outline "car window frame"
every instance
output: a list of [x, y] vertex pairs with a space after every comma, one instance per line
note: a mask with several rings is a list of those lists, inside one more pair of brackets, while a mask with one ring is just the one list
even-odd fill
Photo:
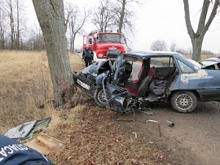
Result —
[[[185, 61], [180, 59], [181, 58], [175, 58], [175, 62], [179, 72], [183, 73], [181, 74], [187, 74], [196, 73], [199, 71], [197, 70], [193, 67], [190, 66], [192, 65], [188, 65]], [[183, 72], [179, 63], [178, 60], [187, 66], [191, 69], [194, 71], [192, 72]]]
[[[169, 58], [169, 66], [166, 67], [176, 67], [175, 58], [171, 55], [165, 55], [163, 56], [152, 56], [148, 57], [150, 58], [150, 60], [153, 58]], [[170, 66], [170, 62], [171, 62], [170, 58], [172, 58], [172, 60], [173, 66]], [[150, 62], [150, 68], [151, 66], [151, 61]], [[164, 67], [166, 66], [161, 66]], [[159, 68], [161, 68], [160, 66]]]

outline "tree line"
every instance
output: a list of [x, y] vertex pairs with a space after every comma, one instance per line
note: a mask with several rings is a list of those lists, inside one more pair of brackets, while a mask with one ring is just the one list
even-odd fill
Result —
[[[132, 33], [134, 28], [134, 24], [132, 23], [132, 19], [135, 13], [132, 11], [131, 6], [135, 4], [140, 4], [140, 1], [136, 0], [100, 0], [96, 8], [92, 11], [85, 8], [84, 11], [80, 10], [78, 6], [70, 1], [64, 0], [64, 9], [65, 21], [66, 33], [68, 49], [74, 52], [75, 48], [75, 40], [78, 34], [84, 34], [84, 27], [87, 22], [91, 23], [98, 29], [102, 31], [106, 31], [114, 28], [125, 34], [126, 43], [128, 44], [129, 39], [126, 34]], [[32, 32], [27, 34], [28, 29], [26, 27], [25, 10], [23, 4], [24, 0], [2, 0], [0, 3], [0, 49], [19, 49], [40, 50], [45, 49], [44, 39], [41, 30], [37, 22], [35, 28], [30, 31]], [[192, 48], [193, 59], [199, 61], [201, 57], [202, 46], [204, 38], [217, 12], [220, 3], [219, 0], [203, 0], [202, 7], [200, 11], [200, 17], [198, 23], [197, 30], [193, 29], [190, 16], [190, 6], [188, 0], [183, 0], [183, 9], [185, 13], [185, 20], [186, 26], [189, 36], [191, 40]], [[160, 41], [155, 40], [152, 44], [151, 49], [155, 50], [156, 45], [162, 46]], [[162, 48], [157, 48], [158, 51]]]
[[[94, 11], [85, 8], [83, 11], [75, 4], [68, 0], [64, 0], [64, 6], [65, 24], [66, 34], [68, 45], [69, 50], [74, 51], [75, 49], [75, 40], [78, 34], [84, 34], [84, 27], [87, 21], [91, 23], [98, 29], [102, 31], [106, 31], [116, 27], [120, 31], [126, 33], [126, 31], [132, 31], [133, 27], [132, 23], [133, 11], [129, 9], [129, 5], [136, 3], [139, 1], [125, 0], [100, 0], [100, 1], [97, 7]], [[0, 49], [19, 49], [36, 50], [40, 50], [45, 49], [44, 39], [42, 33], [41, 29], [37, 23], [35, 27], [31, 30], [26, 27], [27, 23], [25, 17], [25, 8], [23, 5], [24, 0], [4, 0], [0, 2]]]

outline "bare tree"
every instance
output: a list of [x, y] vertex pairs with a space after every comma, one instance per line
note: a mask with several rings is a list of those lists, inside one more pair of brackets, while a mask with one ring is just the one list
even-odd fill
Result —
[[6, 36], [6, 31], [5, 18], [4, 7], [3, 9], [4, 4], [2, 3], [0, 3], [0, 49], [4, 49], [5, 48]]
[[69, 35], [70, 39], [70, 50], [74, 52], [75, 48], [75, 40], [77, 35], [81, 32], [84, 25], [89, 15], [88, 16], [88, 12], [84, 11], [84, 14], [82, 14], [77, 6], [74, 6], [70, 4], [67, 4], [66, 10], [65, 10], [67, 14], [66, 15], [66, 25], [68, 28]]
[[20, 34], [21, 30], [20, 29], [20, 8], [19, 10], [20, 5], [19, 0], [16, 0], [16, 6], [17, 12], [16, 10], [17, 14], [16, 20], [17, 22], [17, 29], [16, 34], [17, 32], [16, 37], [16, 48], [19, 49], [20, 47], [20, 43], [21, 39], [20, 38]]
[[113, 8], [112, 4], [113, 5], [110, 1], [111, 0], [101, 0], [97, 10], [95, 12], [93, 17], [92, 22], [98, 29], [104, 32], [113, 26], [115, 18], [114, 14], [111, 9]]
[[218, 0], [214, 0], [214, 2], [212, 10], [210, 15], [208, 19], [207, 18], [208, 11], [210, 6], [210, 2], [211, 4], [212, 0], [203, 0], [203, 5], [201, 11], [200, 17], [197, 30], [196, 32], [194, 31], [191, 23], [190, 16], [189, 5], [188, 0], [183, 0], [184, 6], [185, 16], [185, 20], [188, 33], [190, 37], [193, 49], [193, 51], [192, 58], [197, 61], [200, 61], [201, 57], [201, 53], [202, 45], [204, 37], [210, 26], [217, 12], [217, 9], [220, 3], [220, 1]]
[[[8, 23], [5, 23], [9, 25], [9, 27], [10, 31], [6, 30], [9, 35], [10, 41], [10, 48], [13, 49], [19, 49], [21, 46], [22, 37], [21, 36], [21, 29], [22, 25], [21, 20], [22, 22], [21, 11], [22, 9], [20, 3], [21, 5], [20, 0], [14, 0], [16, 1], [10, 0], [5, 0], [4, 2], [3, 0], [1, 7], [2, 5], [4, 16], [6, 21], [3, 21]], [[25, 23], [23, 21], [23, 27]]]
[[167, 49], [167, 43], [165, 41], [161, 40], [156, 40], [158, 41], [154, 41], [151, 45], [151, 50], [156, 51], [166, 51]]
[[113, 6], [115, 6], [113, 10], [113, 12], [115, 15], [115, 24], [118, 28], [120, 32], [121, 32], [127, 28], [128, 29], [131, 31], [133, 30], [132, 17], [134, 16], [133, 11], [129, 9], [129, 4], [135, 3], [139, 3], [138, 0], [116, 0], [117, 3]]
[[41, 30], [40, 27], [39, 28], [36, 24], [35, 27], [35, 28], [31, 30], [31, 33], [27, 36], [29, 37], [27, 41], [23, 43], [23, 47], [24, 49], [33, 50], [41, 50], [45, 49], [45, 47], [43, 35]]
[[69, 102], [72, 97], [73, 93], [73, 84], [72, 73], [70, 65], [67, 47], [67, 42], [65, 34], [66, 29], [65, 28], [65, 24], [64, 9], [63, 0], [33, 0], [34, 7], [42, 30], [45, 42], [47, 53], [48, 60], [51, 76], [53, 87], [55, 103], [55, 106], [60, 106], [65, 104]]
[[14, 1], [11, 0], [7, 1], [8, 9], [8, 14], [10, 22], [10, 32], [11, 30], [10, 35], [11, 49], [14, 49], [16, 45], [16, 32], [15, 17], [14, 13], [15, 15], [14, 9], [13, 2]]

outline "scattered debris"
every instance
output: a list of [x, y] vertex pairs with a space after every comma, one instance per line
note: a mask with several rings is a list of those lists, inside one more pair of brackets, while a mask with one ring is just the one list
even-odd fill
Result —
[[174, 127], [175, 125], [172, 121], [168, 120], [166, 120], [167, 125], [170, 127]]
[[149, 122], [158, 124], [158, 121], [154, 120], [146, 120], [146, 122]]
[[47, 155], [51, 152], [58, 150], [60, 150], [64, 145], [64, 143], [59, 140], [45, 134], [41, 134], [34, 138], [30, 141], [26, 142], [25, 145], [27, 145], [27, 146], [32, 148], [45, 155]]
[[51, 120], [51, 117], [49, 117], [41, 120], [37, 120], [29, 122], [24, 123], [17, 126], [9, 130], [8, 131], [5, 135], [6, 136], [13, 139], [20, 140], [24, 140], [28, 139], [32, 137], [34, 133], [41, 131], [42, 129], [48, 127], [49, 124]]
[[137, 138], [137, 133], [136, 132], [132, 132], [132, 133], [135, 137], [136, 140]]

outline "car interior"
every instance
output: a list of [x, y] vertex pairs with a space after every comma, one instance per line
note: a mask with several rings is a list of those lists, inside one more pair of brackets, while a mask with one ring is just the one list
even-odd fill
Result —
[[150, 94], [152, 94], [156, 96], [160, 96], [164, 95], [166, 90], [174, 79], [177, 74], [177, 70], [175, 66], [175, 64], [172, 57], [150, 57], [152, 58], [142, 59], [138, 59], [131, 61], [126, 60], [123, 65], [124, 71], [119, 73], [119, 84], [123, 84], [124, 87], [131, 93], [137, 95], [141, 97], [146, 97]]
[[219, 70], [220, 68], [220, 63], [218, 64], [216, 64], [206, 67], [206, 69], [215, 70]]

